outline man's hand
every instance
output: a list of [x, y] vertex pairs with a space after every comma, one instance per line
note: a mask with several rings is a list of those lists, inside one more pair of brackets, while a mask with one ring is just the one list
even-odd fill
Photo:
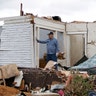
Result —
[[64, 52], [59, 52], [57, 53], [56, 54], [57, 58], [59, 56], [57, 55], [61, 55], [59, 54], [64, 55]]
[[57, 53], [56, 54], [57, 57], [61, 54], [63, 53], [59, 52]]
[[59, 53], [60, 52], [56, 53], [57, 58], [59, 54]]

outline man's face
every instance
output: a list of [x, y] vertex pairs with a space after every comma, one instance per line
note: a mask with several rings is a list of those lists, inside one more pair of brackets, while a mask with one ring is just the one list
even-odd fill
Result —
[[51, 39], [55, 36], [52, 34], [48, 35], [49, 37], [49, 39]]

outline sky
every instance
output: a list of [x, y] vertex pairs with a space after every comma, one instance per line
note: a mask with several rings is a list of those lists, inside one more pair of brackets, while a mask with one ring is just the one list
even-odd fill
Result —
[[21, 3], [23, 3], [23, 9], [24, 13], [34, 13], [32, 14], [37, 15], [41, 17], [42, 16], [60, 16], [62, 20], [62, 21], [66, 22], [79, 21], [86, 21], [90, 22], [90, 21], [92, 22], [96, 20], [96, 0], [0, 0], [0, 18], [4, 17], [19, 16], [20, 4]]

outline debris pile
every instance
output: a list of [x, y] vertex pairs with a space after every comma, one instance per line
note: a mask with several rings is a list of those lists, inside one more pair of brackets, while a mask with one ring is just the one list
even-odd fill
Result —
[[[38, 68], [16, 68], [18, 67], [14, 64], [7, 65], [3, 66], [1, 66], [2, 71], [0, 71], [1, 73], [0, 78], [2, 81], [2, 79], [6, 81], [4, 86], [2, 82], [1, 81], [0, 89], [0, 96], [88, 96], [88, 94], [96, 94], [96, 79], [95, 75], [89, 75], [87, 71], [71, 70], [74, 68], [69, 68], [67, 69], [64, 67], [67, 70], [61, 70], [55, 69], [55, 65], [59, 65], [60, 68], [60, 66], [61, 65], [56, 63], [58, 62], [49, 61], [45, 67], [45, 68], [42, 69]], [[85, 65], [86, 65], [86, 63], [89, 70], [89, 67], [92, 72], [92, 67], [90, 66], [95, 66], [95, 63], [94, 63], [96, 56], [93, 56], [93, 57], [89, 59], [83, 63], [79, 64], [81, 65], [75, 66], [76, 68], [80, 68], [78, 66]], [[94, 68], [93, 68], [94, 70], [96, 69]], [[14, 73], [13, 71], [14, 68]], [[9, 86], [11, 87], [6, 87]], [[61, 66], [62, 67], [64, 66]]]
[[[72, 75], [72, 79], [70, 83], [65, 89], [65, 96], [90, 96], [88, 95], [88, 91], [93, 90], [94, 90], [94, 86], [93, 88], [94, 84], [94, 80], [91, 76], [91, 78], [86, 78], [82, 75], [81, 77], [78, 73], [76, 73]], [[71, 94], [72, 95], [70, 95], [70, 94]], [[93, 95], [92, 94], [92, 96], [93, 96]]]
[[19, 94], [20, 91], [14, 88], [9, 87], [0, 85], [0, 96], [17, 96], [15, 95]]

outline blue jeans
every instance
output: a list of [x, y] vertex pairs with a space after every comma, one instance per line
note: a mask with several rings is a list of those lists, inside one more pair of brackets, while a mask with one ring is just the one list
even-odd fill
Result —
[[47, 54], [47, 62], [49, 62], [51, 60], [55, 62], [57, 62], [57, 58], [56, 54]]

